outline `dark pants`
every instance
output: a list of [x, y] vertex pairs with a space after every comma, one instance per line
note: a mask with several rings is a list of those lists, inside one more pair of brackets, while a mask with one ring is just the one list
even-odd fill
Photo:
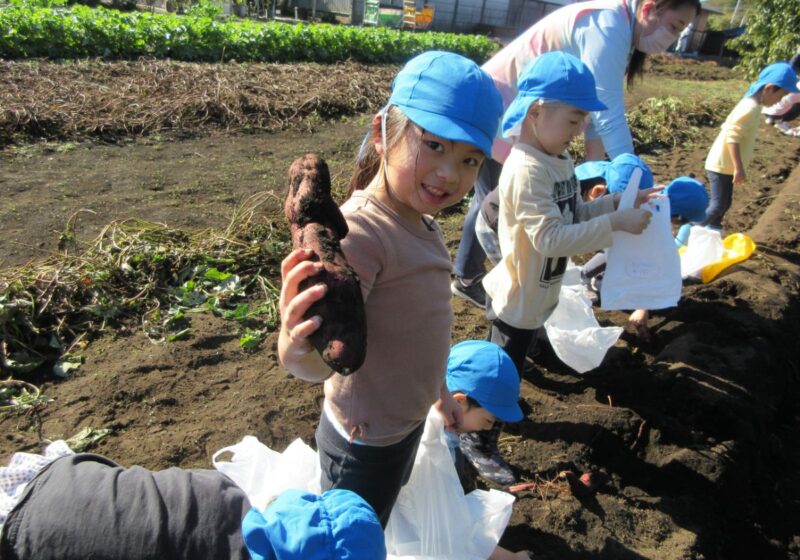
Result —
[[709, 205], [707, 209], [707, 215], [705, 220], [699, 224], [721, 230], [723, 217], [732, 204], [733, 182], [733, 176], [706, 170], [708, 175], [711, 192]]
[[241, 521], [251, 506], [243, 491], [224, 475], [214, 470], [188, 470], [173, 468], [162, 471], [150, 471], [140, 467], [124, 468], [101, 456], [89, 454], [79, 454], [58, 459], [43, 469], [27, 486], [20, 501], [8, 515], [0, 540], [0, 559], [5, 560], [94, 560], [227, 559], [242, 560], [251, 558], [242, 540]]
[[477, 238], [475, 230], [475, 226], [482, 202], [486, 195], [497, 187], [502, 165], [489, 157], [483, 164], [474, 187], [474, 194], [464, 220], [461, 240], [456, 255], [454, 265], [454, 273], [457, 278], [473, 278], [485, 272], [484, 264], [486, 255]]
[[538, 329], [519, 329], [507, 324], [495, 316], [490, 307], [487, 314], [491, 322], [491, 327], [489, 337], [489, 341], [494, 343], [503, 348], [512, 360], [517, 368], [520, 379], [522, 379], [525, 363], [526, 355], [534, 350], [533, 343], [538, 333]]
[[371, 505], [376, 512], [384, 529], [388, 522], [391, 511], [402, 487], [409, 479], [424, 426], [424, 422], [403, 440], [395, 444], [383, 447], [351, 444], [340, 435], [323, 412], [316, 434], [316, 440], [321, 468], [321, 484], [323, 492], [332, 488], [346, 489], [355, 492]]

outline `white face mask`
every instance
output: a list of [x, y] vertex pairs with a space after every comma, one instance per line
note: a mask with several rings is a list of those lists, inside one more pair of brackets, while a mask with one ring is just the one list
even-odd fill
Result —
[[677, 41], [677, 36], [671, 33], [666, 27], [662, 25], [657, 28], [653, 33], [639, 38], [636, 48], [640, 51], [649, 54], [655, 54], [665, 52], [673, 43]]

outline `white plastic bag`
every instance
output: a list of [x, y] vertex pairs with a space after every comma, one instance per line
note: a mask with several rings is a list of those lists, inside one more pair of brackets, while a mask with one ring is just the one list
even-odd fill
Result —
[[558, 304], [553, 312], [544, 324], [548, 338], [555, 353], [561, 361], [579, 373], [583, 373], [600, 366], [609, 348], [615, 344], [624, 329], [620, 327], [601, 327], [595, 318], [590, 300], [584, 295], [579, 275], [571, 272], [580, 270], [570, 262], [562, 283]]
[[[680, 261], [671, 230], [669, 198], [661, 196], [640, 207], [652, 211], [651, 222], [642, 234], [636, 235], [625, 232], [613, 232], [613, 246], [607, 250], [608, 262], [601, 289], [601, 307], [606, 310], [659, 309], [675, 306], [680, 298], [682, 282]], [[620, 203], [619, 208], [633, 207], [642, 170], [635, 169]]]
[[[245, 436], [239, 443], [219, 450], [212, 457], [213, 466], [228, 477], [245, 492], [252, 506], [263, 511], [272, 498], [289, 489], [296, 489], [319, 494], [321, 472], [317, 453], [299, 439], [294, 440], [282, 454], [269, 448], [253, 436]], [[233, 453], [230, 462], [217, 460], [219, 456], [227, 452]]]
[[398, 560], [486, 560], [497, 545], [510, 518], [514, 497], [506, 492], [476, 490], [465, 496], [458, 478], [444, 435], [442, 420], [435, 410], [431, 408], [409, 481], [403, 488], [393, 509], [386, 530], [386, 545], [389, 559]]
[[690, 232], [686, 248], [680, 256], [681, 268], [681, 274], [684, 279], [690, 276], [699, 278], [704, 267], [716, 262], [722, 258], [725, 252], [720, 232], [700, 226], [692, 226]]
[[[476, 490], [465, 496], [458, 479], [445, 439], [441, 419], [436, 411], [430, 410], [409, 482], [402, 488], [386, 529], [387, 560], [486, 560], [495, 548], [510, 519], [514, 497], [506, 492]], [[320, 467], [317, 453], [300, 440], [296, 440], [281, 454], [267, 447], [252, 436], [246, 436], [238, 444], [216, 451], [212, 460], [214, 467], [230, 478], [244, 491], [253, 507], [264, 511], [272, 497], [291, 487], [320, 494]], [[219, 456], [226, 452], [232, 453], [231, 461], [220, 461]]]

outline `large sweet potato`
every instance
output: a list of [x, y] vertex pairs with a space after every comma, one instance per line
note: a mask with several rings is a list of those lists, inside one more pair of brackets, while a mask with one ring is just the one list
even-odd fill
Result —
[[324, 267], [320, 273], [304, 281], [300, 289], [322, 282], [328, 287], [325, 297], [311, 306], [305, 317], [320, 315], [323, 321], [321, 327], [310, 337], [313, 345], [320, 353], [323, 359], [333, 370], [346, 375], [358, 370], [363, 364], [366, 354], [366, 319], [359, 278], [347, 262], [340, 245], [340, 240], [348, 234], [348, 227], [338, 207], [331, 197], [329, 172], [326, 163], [315, 154], [306, 154], [292, 163], [289, 173], [289, 187], [284, 211], [289, 224], [294, 247], [309, 249], [315, 253], [311, 260], [323, 261]]

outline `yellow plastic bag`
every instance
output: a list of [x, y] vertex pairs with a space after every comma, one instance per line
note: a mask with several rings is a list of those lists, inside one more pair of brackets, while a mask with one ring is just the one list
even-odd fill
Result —
[[733, 265], [743, 261], [750, 257], [755, 250], [756, 246], [752, 239], [741, 233], [736, 233], [728, 236], [723, 240], [724, 254], [722, 258], [702, 269], [701, 277], [702, 283], [709, 283], [724, 270]]

